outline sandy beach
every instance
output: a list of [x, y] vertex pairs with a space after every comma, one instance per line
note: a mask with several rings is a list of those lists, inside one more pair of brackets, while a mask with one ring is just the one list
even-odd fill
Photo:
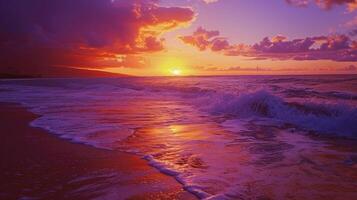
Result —
[[37, 117], [20, 106], [13, 104], [0, 104], [0, 128], [1, 132], [0, 149], [1, 158], [0, 167], [1, 172], [0, 193], [0, 199], [93, 199], [98, 198], [103, 199], [107, 198], [118, 199], [196, 199], [193, 195], [183, 190], [181, 185], [172, 178], [161, 173], [149, 166], [146, 161], [136, 156], [115, 151], [102, 150], [81, 144], [75, 144], [50, 134], [39, 128], [30, 127], [29, 123]]

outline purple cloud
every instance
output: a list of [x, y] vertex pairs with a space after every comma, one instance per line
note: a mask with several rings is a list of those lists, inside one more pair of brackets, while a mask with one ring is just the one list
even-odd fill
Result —
[[284, 0], [288, 3], [295, 6], [301, 7], [305, 7], [309, 5], [310, 3], [314, 3], [320, 7], [327, 10], [337, 5], [347, 5], [347, 7], [349, 11], [353, 11], [357, 9], [357, 0]]
[[[185, 43], [196, 47], [201, 51], [208, 49], [214, 52], [219, 52], [231, 56], [243, 56], [252, 57], [255, 59], [272, 59], [285, 60], [289, 59], [294, 60], [322, 60], [345, 61], [357, 61], [357, 42], [351, 40], [347, 35], [334, 35], [328, 36], [310, 37], [299, 39], [289, 40], [285, 37], [280, 35], [276, 36], [271, 39], [267, 37], [262, 39], [263, 40], [253, 45], [239, 44], [231, 44], [224, 38], [220, 37], [218, 31], [207, 31], [201, 27], [190, 36], [183, 36], [179, 38]], [[202, 37], [202, 35], [209, 35], [209, 37]]]

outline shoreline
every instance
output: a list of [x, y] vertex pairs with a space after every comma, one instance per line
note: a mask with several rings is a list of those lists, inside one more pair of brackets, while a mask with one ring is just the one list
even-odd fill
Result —
[[2, 172], [0, 184], [0, 199], [7, 199], [35, 198], [44, 199], [78, 199], [101, 198], [124, 199], [197, 199], [194, 195], [184, 190], [181, 184], [177, 182], [175, 178], [161, 173], [150, 165], [143, 159], [128, 153], [98, 149], [84, 144], [73, 143], [59, 138], [43, 129], [29, 126], [29, 123], [39, 116], [28, 111], [19, 104], [0, 103], [0, 127], [2, 140], [0, 140], [0, 151], [1, 159], [0, 168]]

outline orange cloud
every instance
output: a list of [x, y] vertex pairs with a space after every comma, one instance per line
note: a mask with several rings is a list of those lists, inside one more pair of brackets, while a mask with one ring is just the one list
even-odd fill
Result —
[[185, 43], [195, 46], [201, 50], [205, 50], [212, 47], [214, 42], [209, 39], [211, 39], [219, 35], [220, 34], [219, 31], [208, 31], [204, 29], [201, 27], [199, 27], [192, 35], [186, 36], [180, 36], [179, 38]]
[[[130, 55], [163, 50], [165, 40], [161, 38], [161, 34], [189, 23], [194, 19], [195, 14], [191, 8], [175, 7], [163, 7], [158, 5], [156, 0], [138, 0], [128, 1], [106, 0], [56, 0], [52, 1], [44, 0], [23, 1], [15, 0], [11, 1], [0, 0], [0, 45], [0, 70], [3, 71], [9, 68], [19, 67], [42, 66], [46, 67], [55, 66], [95, 67], [105, 67], [108, 63], [108, 58], [115, 59], [117, 55]], [[110, 65], [114, 64], [111, 59]], [[123, 62], [117, 65], [122, 66]]]

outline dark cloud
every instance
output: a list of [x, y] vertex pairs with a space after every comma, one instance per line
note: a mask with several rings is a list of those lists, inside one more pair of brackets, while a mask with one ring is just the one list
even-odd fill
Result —
[[19, 66], [23, 67], [34, 66], [63, 66], [96, 67], [105, 65], [105, 58], [114, 57], [118, 54], [125, 55], [159, 51], [164, 48], [164, 41], [159, 35], [164, 32], [189, 22], [194, 18], [194, 13], [191, 8], [171, 7], [159, 7], [156, 0], [51, 0], [0, 0], [0, 51], [1, 55], [0, 62], [0, 67]]
[[353, 29], [355, 30], [351, 30], [348, 34], [353, 37], [353, 36], [357, 36], [357, 29]]
[[[218, 31], [207, 31], [201, 27], [190, 36], [184, 36], [180, 37], [183, 42], [196, 47], [202, 51], [208, 49], [215, 52], [220, 52], [226, 55], [233, 56], [245, 56], [260, 60], [261, 59], [270, 59], [285, 60], [289, 59], [296, 60], [318, 60], [349, 61], [357, 61], [357, 42], [351, 40], [347, 35], [337, 35], [313, 37], [309, 37], [301, 39], [287, 40], [286, 37], [279, 35], [272, 38], [271, 39], [267, 37], [261, 41], [253, 45], [239, 44], [231, 45], [225, 38], [221, 38]], [[202, 34], [211, 36], [209, 37], [202, 37]]]

